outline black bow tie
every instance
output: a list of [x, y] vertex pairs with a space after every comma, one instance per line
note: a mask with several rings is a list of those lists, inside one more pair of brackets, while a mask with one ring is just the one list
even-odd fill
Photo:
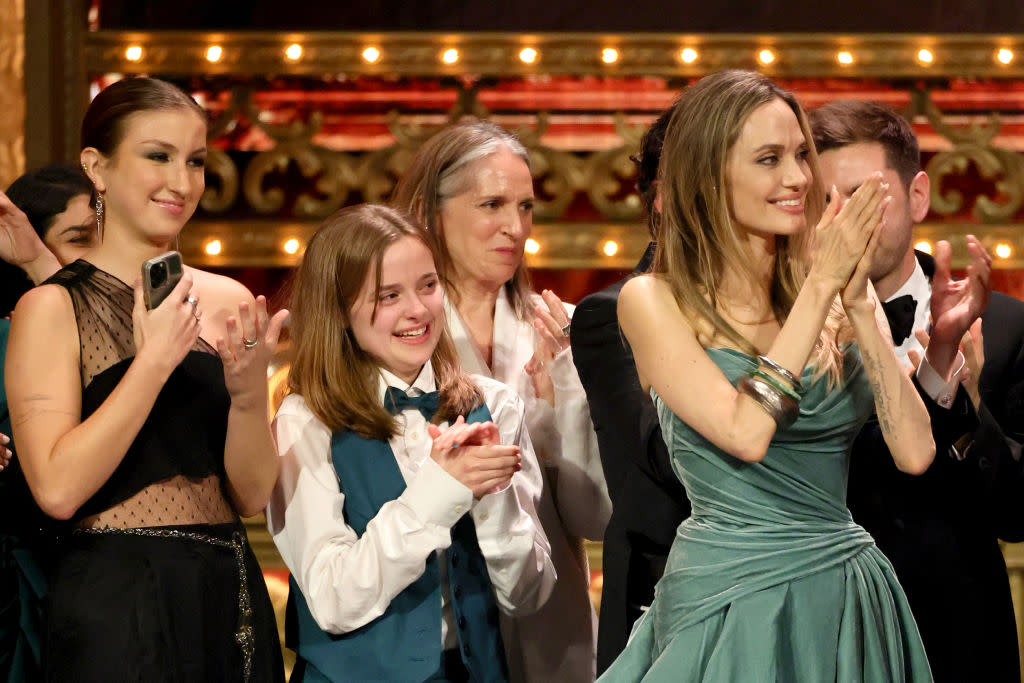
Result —
[[413, 407], [419, 410], [426, 420], [431, 420], [439, 407], [439, 393], [435, 391], [426, 393], [416, 396], [410, 396], [403, 390], [389, 385], [385, 393], [384, 400], [384, 407], [392, 414], [397, 414], [409, 407]]
[[912, 334], [917, 304], [917, 301], [909, 294], [881, 303], [889, 324], [895, 346], [899, 346]]

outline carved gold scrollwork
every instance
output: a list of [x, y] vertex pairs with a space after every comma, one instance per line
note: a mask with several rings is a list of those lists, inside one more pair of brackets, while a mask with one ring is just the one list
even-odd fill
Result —
[[542, 137], [549, 124], [549, 115], [545, 112], [538, 112], [536, 125], [533, 129], [522, 125], [515, 132], [529, 152], [534, 180], [540, 182], [540, 193], [535, 200], [534, 216], [544, 219], [554, 219], [561, 215], [568, 207], [574, 198], [576, 191], [584, 186], [582, 164], [577, 158], [566, 152], [548, 147], [542, 143]]
[[[209, 147], [206, 163], [206, 177], [214, 180], [213, 186], [208, 185], [201, 198], [201, 205], [203, 209], [212, 213], [220, 213], [230, 208], [237, 198], [239, 187], [239, 179], [237, 167], [227, 153], [217, 148]], [[234, 88], [228, 105], [208, 127], [207, 140], [213, 141], [230, 132], [237, 123], [237, 115], [251, 102], [251, 93], [248, 89]]]
[[322, 199], [318, 199], [308, 194], [302, 194], [296, 199], [295, 210], [297, 215], [305, 217], [325, 217], [335, 212], [343, 205], [353, 189], [357, 186], [357, 178], [355, 170], [355, 161], [347, 154], [316, 149], [316, 153], [320, 160], [322, 171], [315, 184], [316, 191], [326, 197]]
[[[276, 144], [254, 156], [245, 168], [240, 181], [236, 164], [223, 150], [210, 149], [207, 172], [212, 182], [202, 198], [204, 209], [213, 213], [224, 212], [234, 204], [240, 189], [248, 205], [258, 213], [273, 214], [285, 209], [286, 195], [280, 176], [293, 167], [306, 179], [294, 201], [294, 215], [306, 218], [320, 218], [340, 208], [356, 192], [367, 202], [387, 202], [396, 183], [421, 145], [441, 127], [404, 122], [398, 110], [388, 113], [387, 124], [395, 142], [360, 157], [320, 147], [312, 141], [322, 126], [322, 113], [312, 112], [308, 120], [279, 125], [266, 122], [255, 104], [250, 90], [236, 89], [228, 106], [211, 126], [210, 140], [228, 133], [240, 117], [247, 118]], [[541, 219], [554, 220], [563, 215], [579, 192], [585, 192], [604, 217], [615, 220], [635, 220], [640, 213], [639, 198], [632, 192], [630, 179], [635, 171], [628, 155], [635, 151], [646, 127], [627, 125], [624, 114], [615, 115], [615, 129], [622, 142], [611, 149], [600, 150], [583, 157], [546, 145], [543, 139], [550, 122], [547, 112], [538, 112], [535, 125], [523, 125], [514, 130], [530, 154], [532, 170], [538, 191], [534, 214]], [[447, 116], [449, 124], [466, 116], [489, 117], [489, 112], [477, 99], [479, 83], [459, 84], [457, 101]]]
[[639, 217], [641, 208], [639, 196], [632, 191], [623, 198], [617, 199], [612, 198], [620, 194], [624, 185], [628, 185], [636, 170], [630, 156], [637, 151], [647, 127], [642, 125], [631, 126], [626, 123], [625, 116], [620, 112], [615, 115], [615, 131], [623, 141], [622, 145], [606, 150], [597, 152], [588, 157], [584, 165], [584, 188], [591, 201], [604, 217], [616, 220], [635, 220]]
[[216, 180], [215, 186], [211, 187], [208, 182], [201, 199], [203, 209], [212, 213], [217, 213], [225, 211], [233, 205], [237, 197], [239, 188], [239, 180], [237, 168], [231, 159], [224, 151], [210, 148], [206, 160], [206, 175]]
[[277, 142], [275, 148], [259, 153], [246, 167], [243, 180], [243, 190], [248, 201], [255, 210], [262, 213], [276, 213], [284, 206], [285, 193], [279, 187], [267, 187], [267, 176], [276, 173], [284, 173], [293, 163], [304, 178], [315, 181], [312, 186], [320, 196], [304, 192], [298, 195], [295, 201], [295, 214], [302, 217], [313, 218], [326, 216], [343, 205], [355, 183], [351, 160], [345, 154], [324, 149], [313, 144], [312, 139], [322, 126], [322, 114], [314, 111], [308, 122], [297, 121], [286, 125], [267, 124], [260, 120], [259, 112], [250, 104], [247, 108], [247, 113], [253, 122]]
[[356, 183], [362, 190], [364, 201], [378, 203], [386, 201], [389, 197], [397, 180], [409, 165], [417, 149], [439, 129], [403, 123], [399, 111], [391, 111], [388, 115], [388, 128], [397, 141], [392, 145], [376, 150], [365, 156], [356, 171]]
[[972, 210], [975, 216], [985, 222], [1005, 221], [1014, 215], [1024, 203], [1024, 157], [1013, 151], [993, 146], [992, 141], [1001, 128], [998, 113], [991, 115], [984, 124], [974, 124], [965, 128], [955, 127], [944, 121], [942, 112], [932, 103], [926, 91], [912, 92], [914, 109], [927, 117], [934, 130], [954, 144], [953, 149], [935, 154], [926, 169], [932, 180], [931, 208], [942, 215], [954, 214], [962, 210], [964, 203], [963, 194], [957, 190], [941, 191], [944, 178], [963, 174], [972, 163], [983, 178], [994, 181], [998, 197], [994, 198], [984, 195], [976, 196]]

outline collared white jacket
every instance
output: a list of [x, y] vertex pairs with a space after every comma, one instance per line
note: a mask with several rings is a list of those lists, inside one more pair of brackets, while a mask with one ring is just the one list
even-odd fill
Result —
[[592, 682], [596, 675], [596, 617], [589, 599], [589, 569], [578, 550], [581, 538], [601, 541], [612, 510], [587, 401], [568, 348], [556, 356], [548, 368], [554, 385], [555, 407], [536, 397], [531, 379], [523, 368], [535, 352], [536, 335], [532, 322], [518, 319], [502, 287], [497, 300], [494, 317], [492, 364], [488, 368], [455, 308], [446, 300], [447, 323], [465, 371], [491, 377], [512, 387], [525, 402], [527, 427], [542, 467], [540, 475], [528, 481], [540, 494], [539, 517], [550, 543], [558, 581], [548, 602], [535, 614], [519, 617], [503, 617], [502, 629], [512, 682]]

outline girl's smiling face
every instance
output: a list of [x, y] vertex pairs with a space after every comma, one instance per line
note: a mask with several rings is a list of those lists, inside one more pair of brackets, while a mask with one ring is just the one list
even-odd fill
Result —
[[375, 269], [371, 268], [349, 313], [352, 332], [358, 345], [379, 362], [381, 366], [411, 384], [434, 352], [445, 323], [443, 297], [431, 252], [425, 244], [414, 237], [406, 236], [391, 244], [384, 253], [380, 269], [380, 290], [376, 286], [377, 279]]

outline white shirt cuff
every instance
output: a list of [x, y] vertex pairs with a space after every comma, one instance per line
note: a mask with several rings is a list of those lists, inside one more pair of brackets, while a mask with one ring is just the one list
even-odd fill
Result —
[[965, 359], [962, 353], [958, 351], [957, 358], [954, 362], [957, 366], [947, 383], [928, 362], [926, 354], [923, 356], [916, 372], [916, 376], [921, 386], [925, 391], [937, 404], [946, 409], [951, 407], [957, 392], [961, 372], [965, 364]]
[[474, 500], [471, 490], [449, 474], [429, 456], [424, 461], [418, 473], [401, 497], [425, 522], [450, 529], [472, 507]]

